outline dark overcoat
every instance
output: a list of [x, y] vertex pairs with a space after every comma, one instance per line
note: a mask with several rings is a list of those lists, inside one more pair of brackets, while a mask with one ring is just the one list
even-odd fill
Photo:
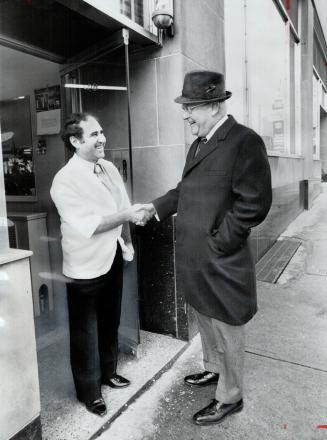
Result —
[[188, 153], [182, 179], [176, 188], [170, 191], [165, 195], [153, 201], [154, 205], [161, 220], [177, 212], [176, 229], [176, 268], [177, 286], [182, 292], [186, 301], [202, 314], [233, 325], [242, 325], [252, 318], [257, 310], [255, 267], [248, 240], [252, 228], [262, 222], [270, 209], [272, 197], [270, 168], [264, 144], [260, 136], [252, 130], [237, 123], [233, 117], [229, 117], [194, 158], [199, 139], [192, 144]]

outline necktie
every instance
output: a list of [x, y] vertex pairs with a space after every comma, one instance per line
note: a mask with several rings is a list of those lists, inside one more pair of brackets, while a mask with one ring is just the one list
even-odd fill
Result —
[[207, 139], [208, 138], [204, 137], [200, 139], [195, 152], [194, 157], [195, 158], [199, 153], [201, 149], [202, 146], [203, 148], [203, 143], [204, 145], [207, 141]]
[[97, 176], [101, 182], [110, 192], [117, 206], [117, 208], [119, 208], [122, 200], [121, 193], [119, 187], [115, 184], [111, 178], [108, 173], [105, 172], [101, 164], [97, 163], [96, 163], [94, 167], [94, 172]]

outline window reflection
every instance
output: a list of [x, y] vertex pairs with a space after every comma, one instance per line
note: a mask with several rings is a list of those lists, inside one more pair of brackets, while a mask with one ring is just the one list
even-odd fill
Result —
[[301, 141], [298, 134], [300, 130], [300, 65], [299, 46], [294, 40], [289, 22], [284, 22], [277, 8], [272, 0], [252, 0], [246, 2], [246, 9], [244, 0], [230, 0], [225, 6], [226, 67], [227, 85], [234, 92], [230, 107], [231, 112], [244, 123], [250, 126], [261, 135], [269, 152], [280, 154], [298, 154], [301, 150]]
[[5, 187], [7, 199], [16, 200], [17, 197], [33, 197], [36, 195], [35, 188], [35, 179], [33, 165], [33, 155], [30, 105], [30, 101], [28, 96], [22, 96], [16, 98], [0, 101], [1, 138]]
[[298, 6], [299, 0], [282, 0], [283, 4], [290, 19], [295, 29], [298, 30]]
[[287, 133], [288, 129], [287, 118], [288, 95], [287, 90], [288, 83], [287, 79], [288, 67], [288, 28], [281, 18], [276, 8], [271, 0], [251, 0], [248, 4], [246, 15], [247, 29], [248, 70], [250, 89], [249, 103], [250, 125], [263, 136], [267, 149], [282, 153], [287, 153]]
[[144, 26], [144, 0], [120, 0], [120, 13], [126, 16], [138, 24], [142, 26]]
[[153, 34], [157, 36], [157, 30], [153, 24], [151, 17], [151, 15], [155, 7], [155, 0], [84, 0], [89, 4], [101, 10], [110, 16], [111, 15], [119, 20], [121, 18], [120, 15], [124, 16]]

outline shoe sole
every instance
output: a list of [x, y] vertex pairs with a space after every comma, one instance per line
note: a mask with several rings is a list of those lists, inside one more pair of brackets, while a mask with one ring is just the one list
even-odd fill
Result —
[[131, 385], [130, 383], [119, 386], [112, 385], [108, 383], [102, 385], [109, 386], [110, 388], [117, 389], [125, 388]]
[[231, 411], [225, 416], [218, 421], [214, 421], [200, 422], [193, 420], [194, 423], [199, 426], [206, 426], [216, 424], [216, 425], [221, 423], [229, 416], [239, 412], [243, 410], [243, 404], [242, 406]]
[[103, 417], [107, 414], [107, 410], [106, 410], [103, 412], [99, 413], [95, 412], [90, 409], [86, 407], [87, 411], [93, 414], [94, 415], [101, 417]]
[[192, 384], [185, 381], [184, 380], [184, 384], [188, 386], [189, 387], [194, 387], [201, 388], [212, 385], [217, 385], [218, 383], [218, 381], [202, 384]]
[[102, 413], [95, 413], [91, 411], [88, 411], [95, 415], [100, 417], [104, 417], [107, 413], [107, 411]]

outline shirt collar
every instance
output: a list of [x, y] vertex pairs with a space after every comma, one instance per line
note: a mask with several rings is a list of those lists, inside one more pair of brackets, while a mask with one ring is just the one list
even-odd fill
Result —
[[75, 153], [73, 154], [72, 160], [76, 163], [77, 163], [82, 166], [83, 166], [93, 172], [94, 172], [95, 166], [96, 163], [100, 163], [99, 162], [93, 163], [95, 162], [88, 161], [82, 158]]
[[220, 126], [228, 119], [228, 115], [225, 115], [219, 120], [205, 137], [206, 138], [206, 142], [208, 142]]

